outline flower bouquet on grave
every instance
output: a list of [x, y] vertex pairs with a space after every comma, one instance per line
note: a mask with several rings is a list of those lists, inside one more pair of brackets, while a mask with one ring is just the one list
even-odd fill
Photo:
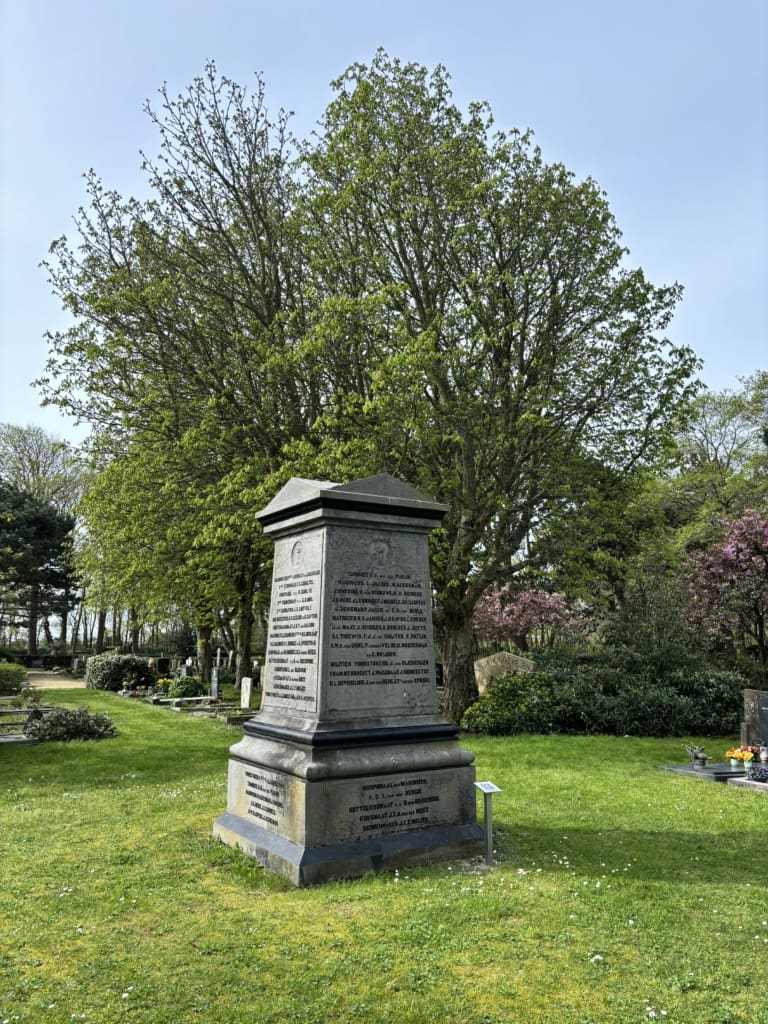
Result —
[[734, 768], [742, 765], [746, 768], [755, 756], [751, 747], [746, 747], [742, 746], [735, 748], [730, 748], [726, 751], [725, 756], [730, 759], [731, 764]]

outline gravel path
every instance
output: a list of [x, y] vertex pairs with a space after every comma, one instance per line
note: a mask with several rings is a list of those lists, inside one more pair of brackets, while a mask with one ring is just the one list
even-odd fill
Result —
[[30, 669], [27, 674], [28, 684], [33, 687], [43, 689], [85, 689], [85, 680], [72, 678], [64, 673], [47, 671], [36, 669]]

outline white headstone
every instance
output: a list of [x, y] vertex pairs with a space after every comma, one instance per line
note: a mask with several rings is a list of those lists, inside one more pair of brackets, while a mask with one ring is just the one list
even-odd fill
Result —
[[241, 680], [240, 701], [240, 705], [241, 709], [248, 709], [251, 707], [252, 687], [252, 683], [253, 681], [251, 677], [244, 676]]

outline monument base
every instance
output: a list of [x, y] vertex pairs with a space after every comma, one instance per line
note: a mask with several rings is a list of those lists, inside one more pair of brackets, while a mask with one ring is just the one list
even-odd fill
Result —
[[346, 841], [327, 846], [308, 849], [237, 815], [225, 813], [214, 822], [213, 833], [228, 845], [237, 846], [268, 869], [287, 878], [296, 886], [310, 886], [334, 880], [354, 878], [381, 871], [473, 857], [482, 854], [484, 837], [483, 829], [477, 824], [438, 827], [419, 832], [380, 837], [375, 839]]
[[458, 746], [453, 726], [434, 727], [435, 739], [429, 730], [421, 730], [422, 741], [384, 743], [373, 748], [355, 743], [352, 736], [345, 747], [342, 733], [335, 734], [339, 747], [330, 749], [273, 738], [254, 722], [249, 727], [262, 735], [246, 735], [230, 752], [227, 812], [214, 822], [213, 833], [229, 845], [238, 846], [270, 870], [282, 874], [297, 885], [309, 885], [412, 865], [472, 857], [483, 853], [484, 833], [476, 821], [473, 755]]
[[457, 727], [441, 719], [435, 686], [432, 593], [429, 577], [428, 538], [448, 509], [387, 474], [344, 484], [293, 478], [256, 517], [275, 542], [262, 708], [243, 728], [244, 738], [230, 749], [226, 813], [215, 821], [213, 834], [301, 886], [384, 870], [482, 855], [485, 835], [476, 820], [474, 754], [459, 747]]

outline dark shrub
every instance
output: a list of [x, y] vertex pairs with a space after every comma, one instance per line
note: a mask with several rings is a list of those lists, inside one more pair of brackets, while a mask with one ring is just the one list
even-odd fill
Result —
[[111, 738], [117, 735], [116, 728], [108, 716], [102, 713], [90, 713], [87, 707], [81, 706], [75, 709], [59, 708], [34, 719], [24, 728], [27, 735], [40, 741], [61, 741], [84, 740]]
[[553, 732], [552, 714], [553, 708], [551, 682], [544, 673], [534, 672], [506, 676], [496, 681], [479, 700], [466, 711], [461, 725], [469, 731], [498, 735], [505, 735], [523, 732]]
[[23, 665], [11, 662], [0, 662], [0, 694], [11, 695], [19, 694], [26, 681], [27, 671]]
[[198, 676], [183, 676], [175, 679], [168, 689], [167, 694], [168, 698], [175, 698], [204, 696], [208, 691]]
[[89, 658], [86, 665], [85, 680], [88, 688], [117, 692], [122, 689], [153, 685], [155, 678], [145, 659], [131, 655], [101, 654]]
[[707, 669], [687, 672], [679, 667], [660, 683], [652, 677], [628, 674], [601, 655], [566, 657], [562, 655], [541, 659], [544, 663], [541, 671], [504, 677], [495, 682], [484, 696], [466, 711], [462, 724], [469, 731], [493, 734], [536, 733], [597, 733], [644, 736], [726, 735], [737, 730], [743, 703], [742, 692], [746, 682], [738, 673]]

